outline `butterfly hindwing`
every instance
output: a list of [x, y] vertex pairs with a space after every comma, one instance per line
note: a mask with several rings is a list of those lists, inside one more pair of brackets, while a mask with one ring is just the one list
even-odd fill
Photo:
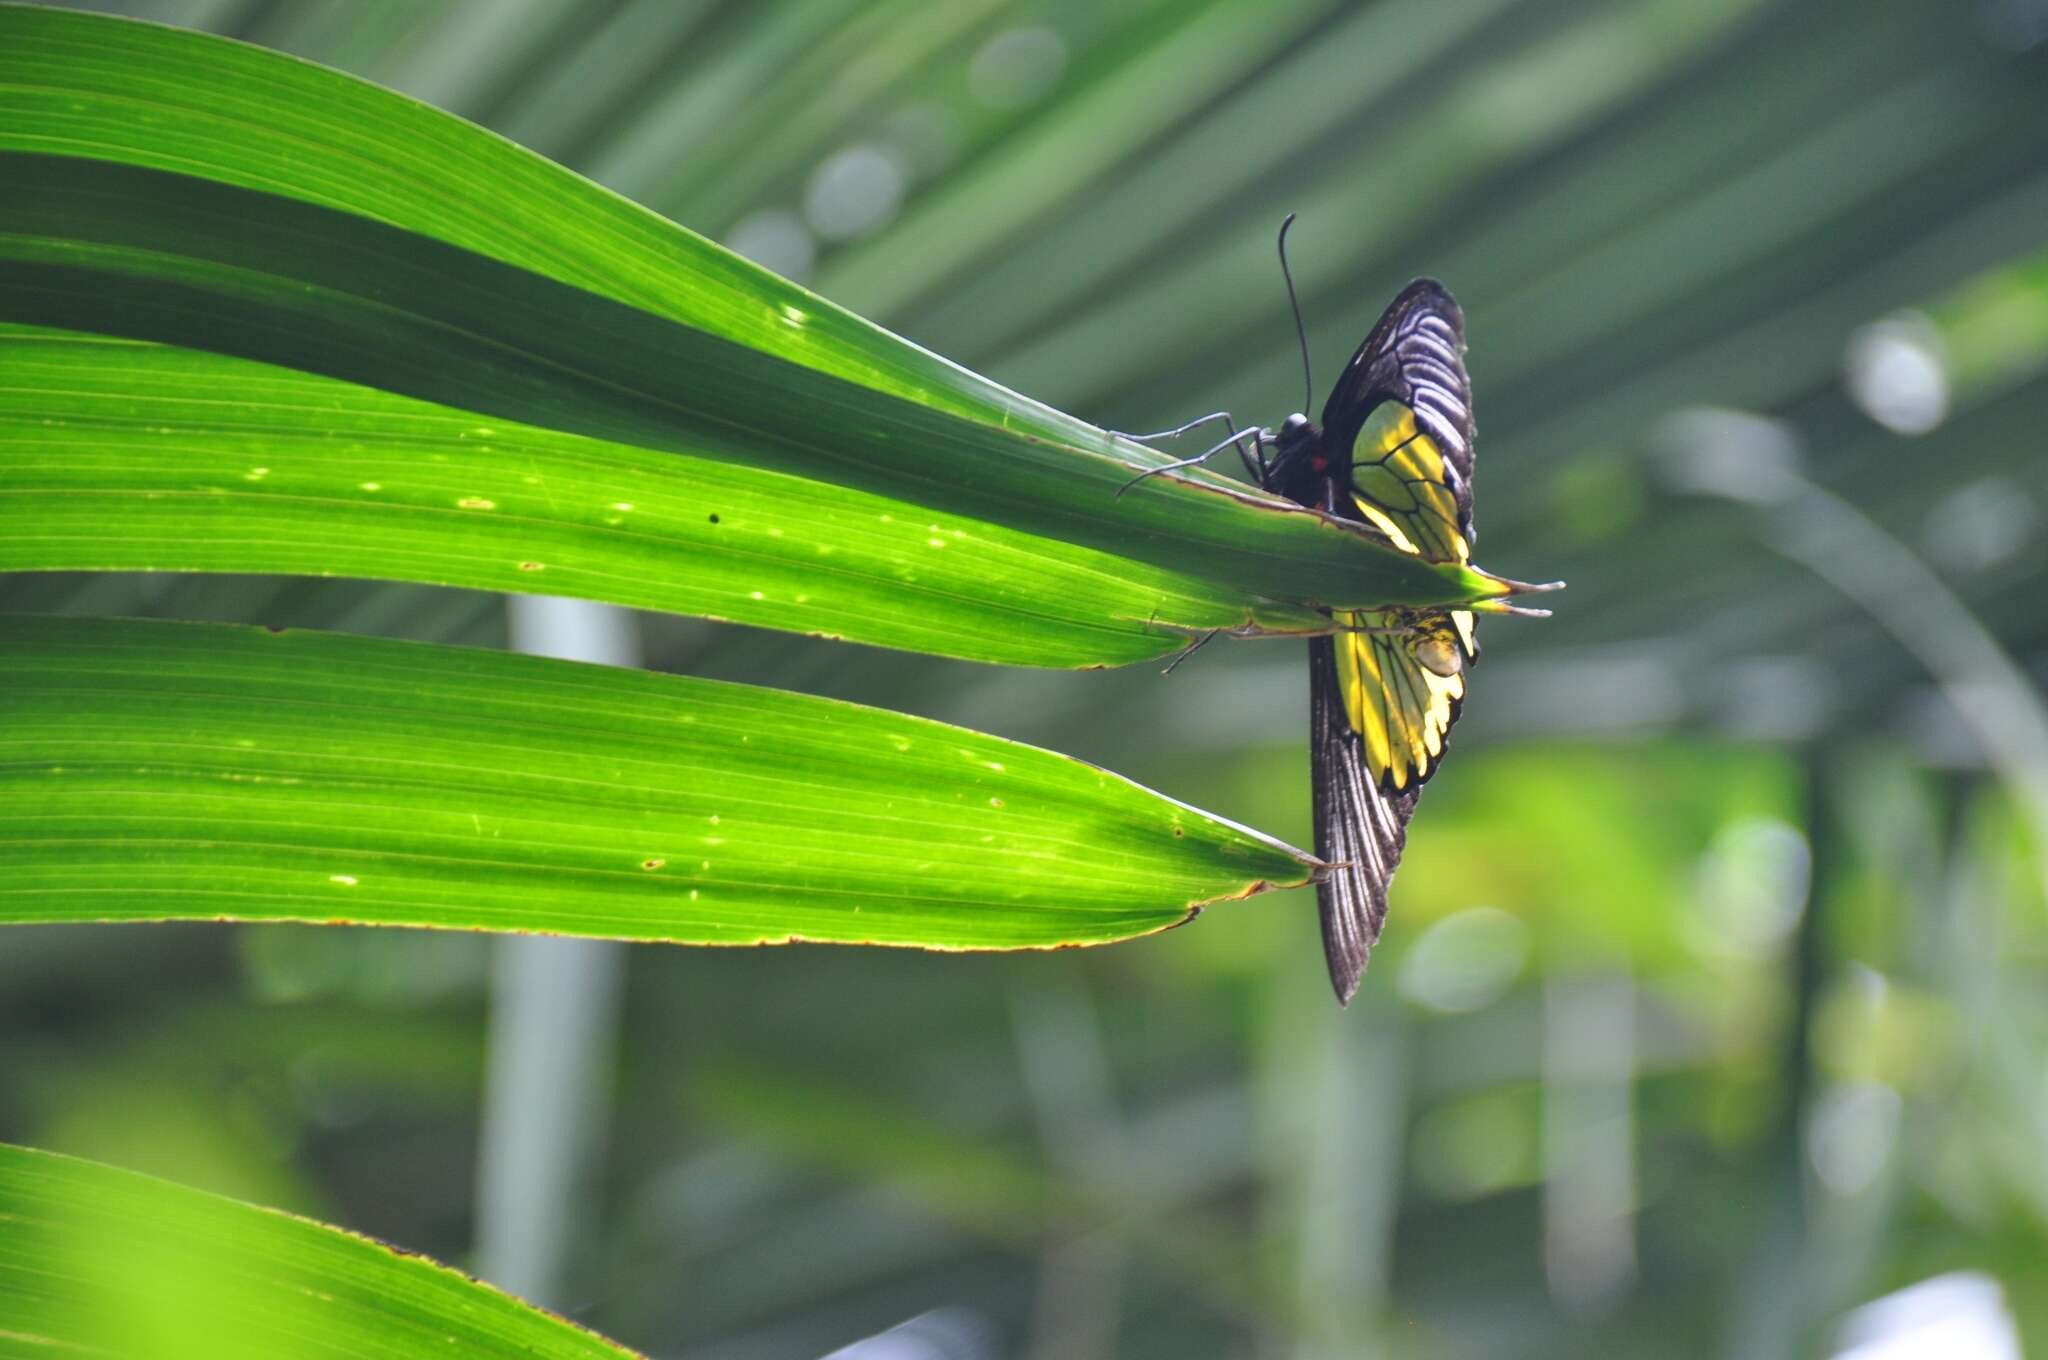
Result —
[[1450, 729], [1458, 717], [1465, 694], [1463, 666], [1470, 653], [1455, 616], [1465, 611], [1391, 609], [1380, 611], [1339, 611], [1333, 618], [1342, 628], [1332, 639], [1333, 662], [1344, 716], [1361, 741], [1363, 755], [1378, 784], [1389, 793], [1400, 793], [1427, 781], [1448, 749]]

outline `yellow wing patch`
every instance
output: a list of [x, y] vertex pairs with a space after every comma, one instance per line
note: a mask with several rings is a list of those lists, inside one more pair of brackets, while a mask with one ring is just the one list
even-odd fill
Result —
[[1352, 453], [1352, 489], [1360, 511], [1402, 551], [1434, 561], [1469, 561], [1470, 551], [1460, 525], [1457, 498], [1445, 481], [1445, 460], [1434, 439], [1417, 427], [1414, 411], [1398, 401], [1386, 401], [1371, 410], [1354, 442]]
[[1380, 611], [1339, 612], [1335, 617], [1344, 630], [1335, 635], [1339, 684], [1349, 725], [1360, 737], [1367, 762], [1384, 791], [1397, 794], [1418, 786], [1431, 775], [1447, 749], [1448, 735], [1465, 694], [1463, 662], [1470, 655], [1471, 619], [1465, 611], [1392, 609]]
[[[1336, 658], [1345, 712], [1383, 791], [1394, 795], [1417, 787], [1429, 778], [1447, 750], [1448, 736], [1465, 695], [1464, 665], [1478, 654], [1474, 615], [1468, 610], [1394, 609], [1337, 613]], [[1435, 441], [1418, 427], [1413, 409], [1396, 401], [1384, 401], [1369, 414], [1353, 444], [1352, 487], [1360, 512], [1400, 550], [1433, 561], [1469, 562], [1470, 550], [1460, 524], [1457, 498], [1446, 481], [1446, 463]]]

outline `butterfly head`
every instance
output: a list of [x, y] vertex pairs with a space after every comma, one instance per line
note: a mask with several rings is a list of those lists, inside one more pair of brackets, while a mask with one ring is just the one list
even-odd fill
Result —
[[1312, 421], [1304, 414], [1297, 412], [1286, 417], [1276, 433], [1276, 441], [1279, 451], [1284, 453], [1316, 437], [1317, 431]]

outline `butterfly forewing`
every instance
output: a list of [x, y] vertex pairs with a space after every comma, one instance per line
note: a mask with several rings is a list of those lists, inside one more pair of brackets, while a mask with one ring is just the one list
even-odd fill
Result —
[[[1404, 431], [1404, 416], [1412, 417], [1412, 432], [1430, 446], [1417, 465], [1440, 459], [1443, 468], [1432, 480], [1447, 493], [1456, 513], [1454, 532], [1441, 544], [1447, 555], [1437, 560], [1463, 560], [1475, 536], [1472, 525], [1472, 496], [1474, 428], [1469, 383], [1463, 363], [1463, 313], [1447, 290], [1433, 279], [1414, 281], [1391, 303], [1341, 375], [1322, 411], [1323, 440], [1334, 469], [1349, 460], [1372, 463], [1393, 449], [1384, 440], [1387, 429]], [[1412, 463], [1395, 474], [1416, 470]]]

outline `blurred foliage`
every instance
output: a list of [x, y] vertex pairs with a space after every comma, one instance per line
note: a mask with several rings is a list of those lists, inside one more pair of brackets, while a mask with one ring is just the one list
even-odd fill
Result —
[[10, 1326], [0, 1340], [14, 1356], [55, 1351], [182, 1360], [250, 1360], [286, 1354], [309, 1360], [396, 1360], [432, 1353], [525, 1360], [631, 1360], [631, 1353], [438, 1264], [335, 1229], [150, 1179], [129, 1171], [31, 1149], [0, 1146], [0, 1208], [8, 1228], [0, 1253], [0, 1299]]
[[[670, 3], [666, 0], [142, 0], [115, 8], [226, 33], [355, 71], [500, 130], [1031, 396], [1119, 429], [1155, 429], [1221, 406], [1270, 424], [1295, 405], [1301, 377], [1270, 239], [1283, 210], [1303, 212], [1291, 246], [1322, 381], [1407, 277], [1437, 274], [1466, 306], [1481, 433], [1478, 518], [1489, 563], [1540, 563], [1574, 587], [1551, 624], [1490, 623], [1454, 759], [1423, 802], [1383, 949], [1349, 1013], [1328, 1005], [1307, 896], [1263, 898], [1133, 946], [1025, 957], [639, 949], [631, 955], [610, 1139], [566, 1303], [573, 1315], [648, 1351], [727, 1358], [821, 1353], [935, 1308], [979, 1320], [953, 1354], [1772, 1357], [1824, 1353], [1846, 1309], [1933, 1275], [1969, 1269], [1995, 1279], [2031, 1350], [2048, 1347], [2048, 848], [2029, 748], [1988, 749], [1957, 701], [2038, 725], [2048, 638], [2039, 430], [2048, 414], [2048, 11], [2036, 0], [1680, 4], [1648, 0], [1326, 3]], [[10, 931], [1, 958], [0, 1134], [310, 1211], [457, 1261], [469, 1250], [487, 970], [480, 941], [293, 928]], [[1293, 644], [1216, 644], [1177, 669], [1053, 675], [905, 656], [649, 616], [654, 665], [889, 704], [1078, 754], [1297, 841], [1307, 834], [1305, 685]], [[505, 626], [490, 596], [319, 580], [46, 575], [4, 581], [7, 608], [238, 619], [493, 644]], [[1904, 617], [1830, 582], [1878, 578], [1899, 550], [1932, 570], [1937, 615], [1974, 616], [2018, 671], [1937, 676], [1890, 631]], [[1824, 491], [1857, 517], [1824, 559], [1802, 554], [1802, 517]]]

